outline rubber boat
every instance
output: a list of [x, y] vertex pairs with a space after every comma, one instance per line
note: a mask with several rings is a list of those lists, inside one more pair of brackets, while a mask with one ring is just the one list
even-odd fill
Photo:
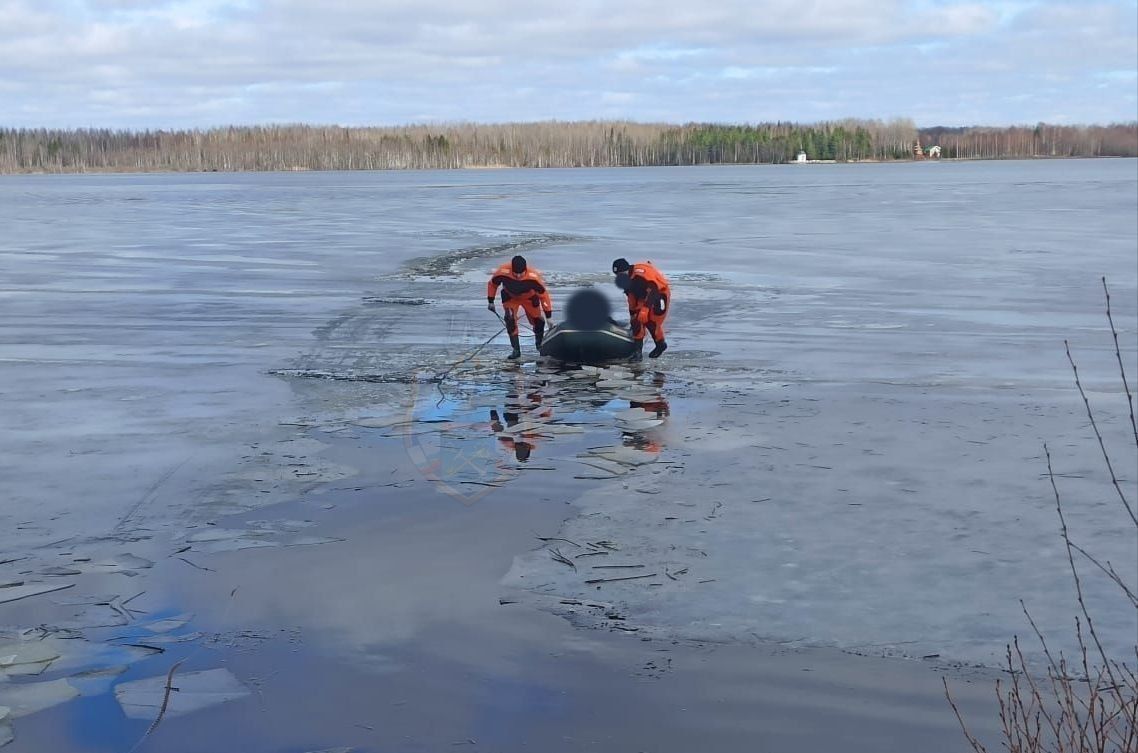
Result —
[[541, 355], [565, 362], [576, 363], [593, 364], [616, 360], [627, 360], [632, 354], [636, 345], [628, 329], [613, 323], [606, 323], [603, 327], [588, 329], [574, 328], [570, 323], [566, 322], [554, 326], [547, 332], [540, 351]]
[[599, 291], [594, 288], [586, 288], [572, 293], [566, 306], [566, 320], [552, 327], [546, 334], [540, 350], [540, 354], [563, 362], [593, 364], [628, 359], [634, 352], [636, 345], [629, 328], [621, 325], [610, 317], [611, 308], [608, 299]]

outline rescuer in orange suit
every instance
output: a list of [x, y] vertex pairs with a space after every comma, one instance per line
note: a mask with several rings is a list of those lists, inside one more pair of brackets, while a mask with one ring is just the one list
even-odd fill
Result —
[[649, 358], [658, 358], [668, 347], [665, 338], [664, 325], [670, 306], [670, 288], [666, 277], [652, 264], [646, 261], [630, 265], [626, 259], [620, 258], [613, 261], [612, 270], [616, 278], [616, 285], [626, 294], [633, 337], [636, 342], [636, 349], [632, 358], [641, 358], [645, 331], [650, 334], [655, 344], [654, 348], [649, 354]]
[[519, 255], [494, 271], [487, 285], [488, 309], [496, 313], [495, 298], [500, 286], [504, 311], [504, 320], [512, 348], [509, 359], [515, 360], [521, 357], [517, 315], [518, 309], [523, 309], [535, 334], [535, 348], [540, 349], [544, 337], [545, 321], [552, 318], [552, 300], [541, 274], [536, 270], [528, 268], [526, 259]]

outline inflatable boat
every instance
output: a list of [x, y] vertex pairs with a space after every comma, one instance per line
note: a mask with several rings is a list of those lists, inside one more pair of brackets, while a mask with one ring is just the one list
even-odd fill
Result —
[[566, 321], [553, 326], [545, 335], [539, 354], [564, 362], [592, 364], [628, 359], [636, 350], [636, 343], [627, 327], [622, 326], [610, 318], [611, 307], [607, 298], [596, 288], [584, 288], [571, 295], [566, 306]]
[[546, 334], [540, 350], [540, 354], [563, 362], [593, 364], [616, 360], [627, 360], [634, 353], [635, 343], [628, 329], [611, 322], [597, 328], [583, 329], [575, 328], [569, 321], [554, 326]]

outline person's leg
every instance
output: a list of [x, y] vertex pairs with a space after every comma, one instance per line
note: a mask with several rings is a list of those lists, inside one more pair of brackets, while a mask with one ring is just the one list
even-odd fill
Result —
[[649, 324], [651, 320], [651, 312], [647, 306], [641, 306], [637, 310], [632, 318], [633, 329], [632, 333], [635, 344], [633, 352], [631, 356], [631, 360], [640, 360], [643, 356], [643, 349], [645, 337], [648, 331]]
[[535, 338], [535, 348], [540, 351], [544, 336], [545, 324], [544, 315], [538, 302], [525, 302], [524, 308], [527, 318], [534, 332]]
[[641, 307], [631, 314], [630, 319], [631, 333], [634, 340], [643, 341], [648, 320], [648, 309], [645, 307]]
[[512, 360], [519, 359], [521, 356], [519, 334], [517, 319], [517, 313], [520, 304], [513, 301], [504, 302], [504, 320], [509, 338], [512, 347], [512, 351], [508, 358]]
[[664, 326], [665, 315], [651, 314], [647, 327], [652, 337], [655, 344], [654, 349], [649, 354], [649, 358], [658, 358], [668, 347], [665, 337]]

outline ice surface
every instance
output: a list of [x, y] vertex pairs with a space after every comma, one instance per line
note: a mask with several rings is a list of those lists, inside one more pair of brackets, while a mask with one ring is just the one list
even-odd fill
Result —
[[25, 584], [0, 588], [0, 604], [59, 591], [71, 587], [73, 583], [27, 583]]
[[180, 629], [186, 625], [192, 619], [192, 615], [181, 616], [163, 619], [145, 623], [141, 626], [146, 630], [152, 633], [165, 633]]
[[[10, 430], [0, 435], [0, 471], [8, 497], [0, 513], [0, 549], [25, 571], [86, 566], [59, 558], [65, 547], [101, 563], [127, 552], [153, 561], [147, 536], [201, 532], [204, 522], [298, 495], [352, 472], [311, 442], [351, 433], [404, 440], [411, 463], [443, 493], [521, 483], [539, 460], [562, 473], [598, 476], [598, 488], [579, 499], [565, 537], [614, 541], [623, 563], [647, 565], [662, 579], [601, 585], [631, 621], [670, 635], [805, 642], [989, 661], [1025, 624], [1016, 601], [1022, 597], [1048, 631], [1069, 629], [1073, 610], [1040, 446], [1050, 443], [1075, 535], [1124, 571], [1138, 571], [1132, 539], [1120, 524], [1061, 346], [1069, 339], [1111, 447], [1127, 434], [1099, 278], [1109, 277], [1126, 363], [1134, 362], [1138, 183], [1134, 161], [1065, 161], [510, 173], [509, 180], [475, 173], [211, 176], [33, 176], [1, 179], [0, 405]], [[607, 272], [610, 258], [652, 259], [675, 283], [668, 352], [658, 363], [566, 374], [532, 364], [502, 368], [506, 344], [480, 290], [489, 268], [520, 247], [546, 272], [559, 299], [570, 286], [594, 282], [621, 304]], [[542, 551], [520, 556], [506, 582], [550, 595], [598, 594]], [[1133, 645], [1133, 613], [1111, 608], [1105, 590], [1091, 584], [1098, 626], [1112, 645]], [[233, 527], [201, 549], [300, 542], [297, 533]], [[490, 180], [504, 199], [491, 205], [456, 200]], [[1123, 445], [1119, 474], [1131, 485], [1138, 472]], [[520, 416], [493, 430], [488, 409]], [[661, 399], [672, 404], [666, 416], [650, 407]]]
[[[176, 716], [196, 711], [249, 695], [249, 691], [228, 669], [221, 668], [196, 672], [176, 673], [170, 683], [178, 692], [170, 692], [166, 712], [166, 716]], [[154, 720], [157, 716], [167, 694], [167, 674], [120, 684], [115, 687], [115, 695], [128, 718]]]
[[124, 645], [88, 640], [75, 631], [55, 629], [37, 628], [18, 632], [10, 637], [0, 633], [0, 682], [6, 676], [38, 674], [49, 668], [53, 675], [80, 675], [118, 666], [125, 666], [160, 652], [161, 650], [138, 645]]
[[288, 546], [302, 546], [332, 543], [340, 540], [333, 537], [303, 535], [296, 535], [299, 531], [311, 525], [306, 521], [248, 521], [248, 527], [239, 529], [232, 528], [212, 527], [191, 533], [184, 538], [191, 550], [199, 552], [217, 552]]
[[89, 670], [70, 676], [67, 681], [83, 696], [87, 697], [100, 695], [109, 692], [117, 678], [129, 668], [125, 665], [119, 665]]
[[[752, 396], [748, 408], [716, 409], [669, 420], [666, 426], [684, 435], [684, 445], [663, 448], [660, 461], [621, 476], [576, 501], [581, 511], [557, 535], [579, 542], [606, 539], [616, 542], [622, 563], [642, 564], [661, 575], [654, 581], [605, 584], [601, 593], [583, 583], [587, 576], [553, 564], [544, 548], [519, 557], [504, 582], [549, 597], [554, 610], [561, 599], [603, 598], [617, 602], [636, 623], [668, 635], [715, 640], [772, 640], [914, 656], [936, 653], [959, 660], [996, 663], [1008, 636], [1025, 632], [1018, 600], [1022, 597], [1052, 640], [1070, 648], [1073, 596], [1037, 442], [1048, 437], [1024, 430], [1019, 400], [996, 400], [970, 393], [943, 394], [935, 401], [883, 387], [859, 390], [857, 400], [848, 399], [848, 387], [796, 387], [797, 399], [764, 404]], [[1080, 450], [1062, 461], [1064, 469], [1079, 468], [1078, 478], [1060, 478], [1078, 519], [1076, 536], [1116, 563], [1134, 561], [1133, 539], [1118, 522], [1120, 507], [1085, 501], [1107, 499], [1110, 492], [1073, 404], [1056, 413], [1073, 419], [1067, 428], [1053, 422], [1054, 442]], [[1084, 585], [1111, 649], [1122, 651], [1134, 640], [1134, 612], [1121, 607], [1102, 580], [1089, 577]], [[951, 424], [943, 412], [945, 399], [953, 400]], [[1112, 437], [1120, 439], [1121, 422], [1112, 421]]]
[[21, 642], [0, 643], [0, 678], [7, 677], [42, 674], [60, 655], [51, 644], [41, 641], [19, 641]]
[[[445, 250], [445, 244], [472, 239], [476, 232], [405, 242], [422, 230], [411, 216], [403, 224], [373, 213], [382, 196], [406, 198], [407, 192], [378, 185], [369, 190], [334, 183], [318, 190], [270, 178], [184, 176], [0, 177], [0, 265], [6, 270], [0, 292], [5, 312], [0, 319], [0, 407], [7, 429], [0, 438], [0, 477], [5, 480], [5, 503], [0, 513], [0, 552], [18, 556], [67, 538], [119, 534], [232, 504], [234, 486], [244, 504], [266, 504], [304, 486], [308, 476], [278, 477], [265, 495], [241, 477], [241, 456], [258, 456], [252, 445], [269, 439], [288, 410], [289, 386], [264, 372], [309, 345], [311, 334], [347, 303], [359, 301], [373, 275], [396, 269], [401, 258]], [[303, 215], [281, 209], [297, 200], [309, 207]], [[336, 228], [355, 213], [361, 218]]]
[[79, 692], [63, 678], [51, 681], [12, 683], [0, 684], [0, 705], [10, 708], [10, 716], [14, 719], [32, 714], [68, 701], [78, 696]]

